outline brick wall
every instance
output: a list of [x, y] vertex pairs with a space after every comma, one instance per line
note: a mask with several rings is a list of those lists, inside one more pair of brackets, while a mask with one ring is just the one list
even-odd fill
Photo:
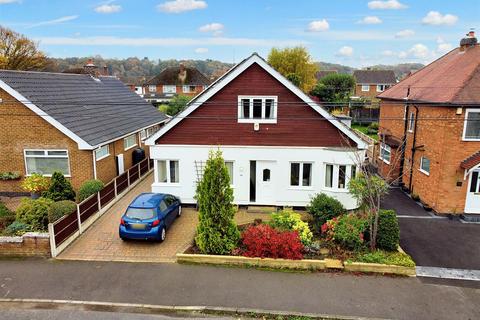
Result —
[[[24, 149], [64, 149], [68, 150], [72, 185], [77, 189], [84, 180], [93, 178], [92, 151], [78, 150], [77, 144], [54, 127], [9, 95], [4, 91], [0, 89], [0, 97], [3, 101], [0, 105], [0, 172], [13, 171], [21, 172], [22, 178], [26, 173], [24, 157]], [[20, 185], [21, 180], [16, 181], [0, 181], [0, 192], [22, 192]]]
[[49, 238], [48, 234], [42, 233], [27, 233], [22, 236], [16, 237], [0, 237], [0, 256], [23, 256], [50, 257], [51, 255]]
[[[464, 108], [461, 115], [456, 115], [456, 108], [436, 106], [427, 106], [423, 105], [419, 107], [416, 141], [417, 150], [412, 163], [412, 148], [414, 136], [414, 132], [407, 132], [407, 140], [403, 180], [407, 188], [410, 183], [410, 172], [412, 172], [412, 191], [420, 196], [421, 200], [429, 205], [439, 213], [460, 213], [464, 211], [468, 180], [464, 178], [464, 170], [460, 168], [460, 163], [465, 159], [480, 149], [480, 142], [463, 141], [462, 137], [464, 124], [465, 110]], [[404, 105], [400, 103], [394, 104], [382, 101], [380, 116], [380, 132], [391, 134], [399, 139], [403, 138], [404, 122]], [[430, 159], [430, 174], [427, 175], [420, 170], [420, 163], [422, 155]], [[415, 111], [414, 107], [410, 107], [410, 111]]]
[[369, 87], [369, 91], [362, 91], [362, 85], [360, 84], [356, 84], [355, 89], [355, 96], [363, 97], [372, 99], [376, 97], [376, 95], [380, 94], [382, 92], [377, 92], [376, 89], [376, 85], [370, 85]]

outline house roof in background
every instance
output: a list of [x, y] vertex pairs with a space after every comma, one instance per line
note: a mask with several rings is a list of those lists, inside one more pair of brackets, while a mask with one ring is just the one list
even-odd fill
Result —
[[358, 84], [392, 84], [396, 83], [396, 79], [395, 74], [393, 70], [355, 70], [353, 74]]
[[476, 45], [461, 51], [458, 47], [430, 64], [419, 70], [376, 97], [383, 99], [404, 100], [407, 96], [407, 92], [410, 91], [408, 100], [429, 103], [440, 103], [460, 105], [480, 105], [480, 45]]
[[168, 119], [165, 115], [156, 110], [153, 106], [145, 101], [116, 78], [109, 76], [101, 76], [97, 78], [84, 74], [74, 74], [39, 72], [0, 70], [0, 87], [10, 93], [18, 100], [77, 142], [81, 149], [91, 149], [107, 141], [111, 141]]
[[165, 69], [156, 76], [149, 80], [144, 84], [149, 85], [208, 85], [212, 82], [208, 78], [197, 69], [192, 67], [184, 67], [186, 74], [184, 81], [180, 79], [179, 75], [181, 71], [181, 66], [177, 66], [173, 67], [169, 67]]
[[316, 79], [319, 80], [324, 77], [330, 74], [334, 74], [338, 73], [337, 70], [320, 70], [322, 71], [318, 71], [315, 75]]

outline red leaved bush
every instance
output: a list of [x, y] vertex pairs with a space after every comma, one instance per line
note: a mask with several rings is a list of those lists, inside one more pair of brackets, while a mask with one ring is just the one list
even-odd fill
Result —
[[297, 231], [280, 231], [273, 228], [269, 225], [262, 224], [248, 227], [242, 234], [242, 242], [245, 248], [241, 254], [248, 257], [275, 258], [281, 258], [297, 260], [303, 258], [303, 251], [304, 247], [300, 240]]

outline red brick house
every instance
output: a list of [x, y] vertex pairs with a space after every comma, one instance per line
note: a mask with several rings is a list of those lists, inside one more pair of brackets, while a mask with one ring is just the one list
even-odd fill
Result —
[[378, 96], [381, 100], [380, 121], [380, 135], [382, 139], [380, 157], [376, 160], [383, 175], [395, 165], [396, 176], [405, 187], [412, 193], [419, 195], [421, 201], [439, 213], [444, 214], [480, 213], [480, 92], [479, 88], [480, 78], [480, 48], [472, 31], [466, 38], [462, 39], [460, 46], [413, 74]]
[[[211, 82], [206, 76], [201, 73], [198, 69], [181, 64], [178, 66], [165, 68], [160, 74], [145, 82], [142, 86], [142, 94], [145, 100], [154, 103], [160, 103], [167, 102], [172, 99], [175, 95], [184, 95], [193, 97], [202, 92]], [[139, 93], [140, 89], [139, 86], [133, 86], [135, 92]]]
[[0, 194], [10, 194], [24, 191], [20, 188], [21, 179], [33, 173], [40, 173], [48, 177], [55, 171], [59, 171], [69, 178], [76, 189], [86, 180], [96, 178], [108, 182], [118, 174], [132, 166], [132, 152], [139, 147], [144, 148], [144, 140], [157, 131], [168, 118], [128, 89], [121, 81], [114, 77], [87, 73], [77, 74], [0, 70], [0, 173], [17, 172], [22, 178], [18, 180], [0, 180]]
[[204, 165], [210, 150], [221, 149], [230, 175], [236, 204], [241, 205], [306, 206], [314, 194], [323, 192], [337, 198], [349, 209], [357, 208], [357, 202], [347, 190], [348, 180], [356, 173], [357, 159], [364, 159], [366, 143], [338, 119], [334, 117], [274, 69], [260, 56], [253, 54], [232, 68], [188, 104], [186, 109], [173, 119], [148, 140], [151, 158], [155, 160], [155, 178], [152, 188], [153, 192], [169, 192], [179, 196], [183, 203], [195, 203], [194, 195], [197, 181], [202, 177]]
[[368, 70], [355, 70], [353, 74], [356, 84], [354, 92], [354, 96], [357, 97], [372, 99], [376, 97], [380, 93], [392, 86], [396, 83], [396, 78], [393, 70]]

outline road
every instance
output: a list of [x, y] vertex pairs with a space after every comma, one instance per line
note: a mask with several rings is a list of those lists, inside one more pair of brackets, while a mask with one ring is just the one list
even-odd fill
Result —
[[2, 260], [0, 264], [0, 298], [56, 299], [183, 306], [207, 306], [272, 310], [348, 316], [357, 316], [398, 319], [480, 319], [480, 282], [461, 283], [463, 287], [426, 282], [416, 278], [387, 277], [329, 273], [298, 273], [265, 271], [250, 269], [170, 264], [157, 264], [36, 260]]

